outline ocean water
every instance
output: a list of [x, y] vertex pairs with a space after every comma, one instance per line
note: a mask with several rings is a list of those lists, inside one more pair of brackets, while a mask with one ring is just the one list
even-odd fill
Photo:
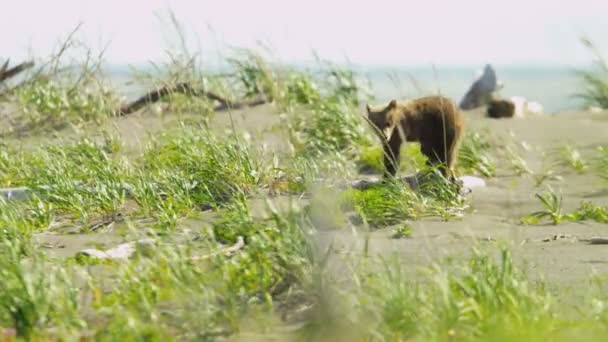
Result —
[[[440, 93], [459, 102], [467, 91], [475, 79], [477, 70], [473, 68], [458, 67], [442, 68], [419, 68], [404, 68], [395, 69], [385, 68], [360, 68], [361, 73], [370, 81], [372, 90], [378, 102], [385, 102], [393, 98], [407, 98]], [[531, 101], [536, 101], [542, 104], [546, 113], [558, 113], [562, 111], [579, 109], [583, 107], [582, 101], [574, 96], [581, 88], [581, 84], [574, 70], [566, 68], [530, 67], [495, 67], [498, 80], [502, 82], [504, 86], [497, 94], [502, 97], [521, 96]]]
[[[470, 87], [483, 66], [478, 69], [471, 67], [439, 67], [435, 69], [431, 67], [373, 67], [357, 66], [353, 68], [370, 86], [377, 103], [387, 102], [391, 99], [404, 99], [440, 93], [453, 99], [458, 103]], [[505, 67], [495, 66], [497, 77], [505, 85], [497, 94], [502, 97], [521, 96], [531, 101], [536, 101], [543, 105], [545, 113], [558, 113], [563, 111], [579, 109], [583, 107], [582, 101], [573, 96], [581, 90], [581, 84], [575, 73], [574, 69], [554, 67]], [[149, 90], [139, 84], [130, 77], [129, 69], [124, 67], [112, 67], [107, 70], [113, 83], [129, 101]]]

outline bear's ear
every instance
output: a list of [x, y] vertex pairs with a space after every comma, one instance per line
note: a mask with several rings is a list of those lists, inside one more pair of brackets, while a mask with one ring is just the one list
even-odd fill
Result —
[[371, 112], [371, 108], [369, 104], [366, 104], [366, 109], [369, 114]]
[[388, 109], [393, 109], [397, 107], [397, 102], [394, 98], [393, 100], [391, 100], [388, 106]]

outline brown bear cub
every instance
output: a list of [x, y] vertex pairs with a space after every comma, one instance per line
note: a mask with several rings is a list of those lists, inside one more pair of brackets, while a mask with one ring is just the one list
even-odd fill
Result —
[[428, 158], [427, 164], [433, 167], [437, 166], [444, 176], [454, 181], [454, 169], [458, 147], [464, 133], [464, 121], [463, 116], [454, 103], [448, 98], [441, 96], [429, 96], [407, 101], [400, 101], [392, 100], [386, 107], [373, 109], [367, 104], [368, 119], [375, 129], [383, 144], [384, 155], [385, 177], [394, 177], [399, 167], [400, 147], [404, 141], [412, 142], [416, 141], [420, 143], [422, 153]]
[[515, 110], [515, 106], [513, 102], [508, 100], [491, 100], [487, 108], [487, 116], [491, 118], [510, 118], [514, 116]]

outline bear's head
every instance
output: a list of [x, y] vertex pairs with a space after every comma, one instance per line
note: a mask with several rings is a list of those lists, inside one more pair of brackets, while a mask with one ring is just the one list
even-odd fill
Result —
[[394, 126], [393, 119], [394, 115], [390, 115], [397, 107], [397, 100], [392, 100], [388, 105], [380, 108], [372, 108], [369, 104], [366, 106], [367, 110], [367, 120], [371, 123], [373, 127], [375, 132], [383, 139], [387, 139], [390, 135]]

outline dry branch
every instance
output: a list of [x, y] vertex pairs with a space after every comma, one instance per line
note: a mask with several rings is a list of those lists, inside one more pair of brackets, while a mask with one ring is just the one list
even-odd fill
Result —
[[189, 94], [194, 96], [205, 97], [211, 100], [219, 102], [219, 104], [213, 109], [216, 111], [221, 111], [231, 109], [237, 109], [245, 107], [261, 105], [268, 102], [264, 99], [259, 99], [247, 101], [233, 102], [215, 93], [208, 91], [195, 89], [188, 83], [180, 83], [173, 86], [167, 86], [151, 91], [132, 102], [120, 108], [118, 112], [118, 116], [128, 115], [150, 104], [157, 102], [167, 95], [175, 93]]
[[221, 254], [225, 256], [230, 256], [245, 247], [245, 243], [243, 238], [242, 236], [238, 236], [235, 244], [231, 246], [226, 247], [212, 253], [205, 255], [199, 256], [195, 256], [191, 257], [190, 261], [196, 261], [205, 260]]
[[34, 62], [25, 62], [17, 65], [11, 68], [8, 68], [8, 60], [0, 69], [0, 83], [8, 79], [13, 77], [22, 72], [34, 66]]

